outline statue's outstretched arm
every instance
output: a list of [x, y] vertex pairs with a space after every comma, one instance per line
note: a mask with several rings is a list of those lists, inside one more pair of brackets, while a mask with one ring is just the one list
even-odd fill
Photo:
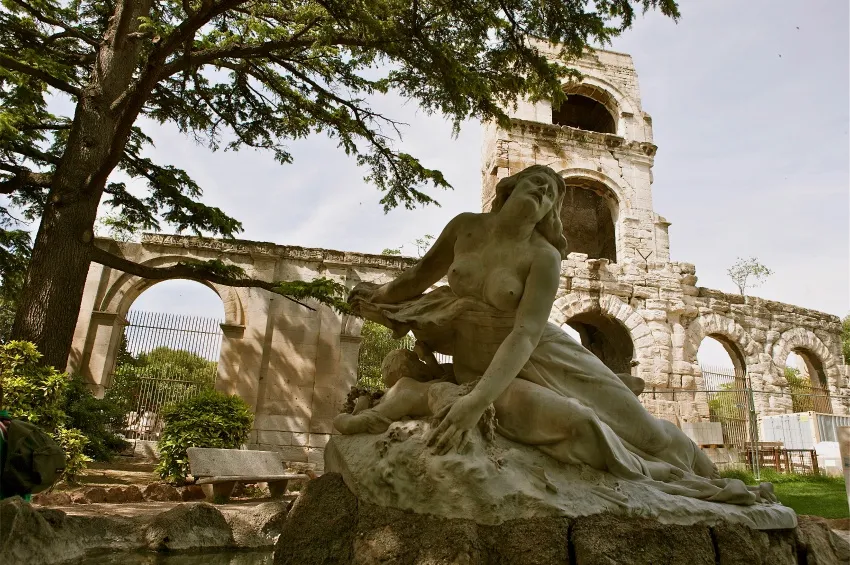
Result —
[[454, 259], [454, 249], [457, 238], [458, 231], [478, 214], [470, 213], [462, 213], [451, 220], [431, 247], [417, 263], [405, 271], [392, 281], [380, 287], [372, 297], [372, 301], [379, 303], [392, 304], [411, 299], [421, 294], [446, 275]]

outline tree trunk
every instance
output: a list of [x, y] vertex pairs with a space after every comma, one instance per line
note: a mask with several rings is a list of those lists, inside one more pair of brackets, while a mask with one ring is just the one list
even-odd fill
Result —
[[44, 357], [42, 361], [61, 370], [65, 369], [78, 316], [89, 265], [89, 245], [83, 241], [82, 233], [91, 233], [99, 202], [81, 201], [61, 208], [51, 203], [46, 207], [34, 246], [26, 283], [19, 302], [12, 333], [13, 339], [23, 339], [34, 342]]
[[61, 370], [65, 369], [79, 312], [90, 261], [89, 257], [97, 210], [107, 178], [118, 163], [140, 108], [113, 108], [114, 104], [132, 83], [140, 52], [140, 40], [127, 37], [138, 29], [139, 16], [149, 13], [152, 0], [126, 0], [116, 4], [115, 12], [100, 48], [87, 86], [79, 97], [65, 152], [54, 174], [51, 188], [34, 245], [31, 260], [12, 331], [12, 338], [33, 341], [44, 356], [43, 361]]

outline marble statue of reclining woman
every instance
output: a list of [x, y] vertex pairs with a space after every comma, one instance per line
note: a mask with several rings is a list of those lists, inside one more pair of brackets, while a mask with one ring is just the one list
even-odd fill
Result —
[[[401, 373], [377, 405], [353, 414], [340, 414], [334, 424], [341, 433], [382, 433], [393, 422], [405, 417], [434, 417], [438, 422], [426, 438], [436, 454], [465, 449], [471, 432], [491, 404], [495, 408], [497, 432], [510, 440], [535, 447], [557, 460], [569, 464], [585, 464], [627, 480], [645, 481], [665, 492], [721, 502], [744, 504], [775, 501], [769, 484], [751, 488], [734, 479], [720, 479], [712, 462], [676, 425], [649, 415], [633, 391], [594, 355], [548, 320], [560, 281], [560, 266], [567, 249], [559, 213], [565, 192], [565, 182], [549, 167], [535, 165], [499, 182], [491, 213], [464, 213], [452, 219], [423, 258], [391, 282], [381, 286], [364, 283], [354, 288], [349, 299], [360, 315], [393, 329], [397, 337], [412, 331], [416, 337], [418, 354], [428, 365], [395, 352], [396, 373]], [[446, 406], [444, 388], [460, 385], [472, 389]], [[453, 355], [452, 367], [439, 367], [429, 356], [432, 351]], [[425, 292], [445, 276], [449, 285]]]

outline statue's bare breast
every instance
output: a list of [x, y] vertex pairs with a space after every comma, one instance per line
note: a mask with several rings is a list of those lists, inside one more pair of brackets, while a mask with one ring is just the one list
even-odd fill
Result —
[[511, 312], [516, 311], [525, 288], [525, 283], [532, 260], [537, 251], [536, 242], [524, 242], [520, 243], [508, 242], [492, 232], [488, 223], [489, 215], [481, 215], [469, 219], [470, 224], [469, 229], [462, 230], [454, 249], [454, 260], [448, 270], [447, 277], [450, 286], [457, 296], [477, 298], [503, 311]]

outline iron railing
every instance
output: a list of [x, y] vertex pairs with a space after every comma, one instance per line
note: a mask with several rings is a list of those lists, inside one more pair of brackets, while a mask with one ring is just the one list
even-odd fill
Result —
[[153, 312], [129, 311], [127, 321], [115, 369], [111, 379], [111, 396], [123, 404], [126, 412], [125, 434], [131, 439], [157, 440], [163, 425], [161, 416], [162, 408], [170, 404], [182, 401], [214, 386], [222, 339], [221, 320], [217, 319]]

